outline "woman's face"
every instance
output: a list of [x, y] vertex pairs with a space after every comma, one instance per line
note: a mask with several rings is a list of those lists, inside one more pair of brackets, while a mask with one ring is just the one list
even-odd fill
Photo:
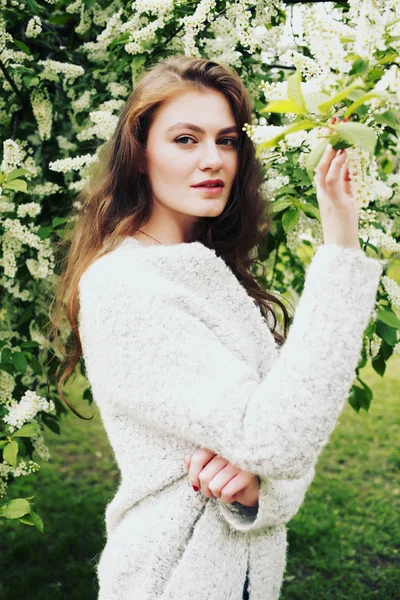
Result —
[[[237, 146], [240, 133], [236, 127], [234, 116], [228, 102], [222, 93], [214, 90], [189, 91], [162, 104], [158, 110], [149, 131], [146, 149], [144, 170], [149, 178], [153, 194], [152, 213], [151, 221], [160, 223], [162, 214], [164, 223], [172, 219], [181, 224], [183, 233], [189, 234], [198, 217], [216, 217], [222, 213], [227, 203], [238, 167], [238, 151]], [[212, 194], [205, 188], [196, 188], [192, 186], [209, 179], [221, 179], [224, 183], [224, 187], [220, 188], [217, 194]], [[193, 130], [190, 125], [200, 128], [205, 131]], [[225, 132], [220, 131], [228, 128], [232, 130]]]

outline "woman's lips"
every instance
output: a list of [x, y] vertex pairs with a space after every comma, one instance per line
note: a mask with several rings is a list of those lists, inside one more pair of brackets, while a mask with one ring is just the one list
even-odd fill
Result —
[[197, 190], [201, 190], [206, 193], [208, 193], [214, 195], [221, 193], [223, 187], [218, 185], [218, 186], [213, 187], [209, 186], [193, 186], [193, 188]]

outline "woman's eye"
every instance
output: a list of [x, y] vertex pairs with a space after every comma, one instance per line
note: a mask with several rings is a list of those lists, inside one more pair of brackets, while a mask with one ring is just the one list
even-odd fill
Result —
[[[226, 141], [226, 140], [231, 142], [230, 146], [235, 147], [236, 147], [238, 142], [236, 138], [222, 138], [222, 141]], [[194, 141], [190, 136], [183, 136], [174, 140], [176, 142], [180, 142], [184, 139], [186, 139]], [[182, 145], [189, 145], [191, 144], [182, 143], [184, 144], [179, 144]], [[228, 146], [227, 144], [223, 144], [223, 145], [227, 145]]]

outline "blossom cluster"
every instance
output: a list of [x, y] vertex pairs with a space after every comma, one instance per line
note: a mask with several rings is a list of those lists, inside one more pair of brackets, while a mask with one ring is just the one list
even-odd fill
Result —
[[42, 26], [41, 21], [39, 16], [35, 15], [32, 19], [29, 20], [26, 30], [26, 37], [29, 38], [36, 38], [42, 31]]
[[13, 467], [6, 462], [0, 463], [0, 498], [5, 496], [7, 490], [8, 484], [7, 480], [11, 476], [15, 478], [28, 475], [37, 472], [40, 468], [40, 464], [30, 459], [27, 462], [24, 458], [20, 458], [19, 463], [16, 468]]
[[8, 424], [10, 434], [22, 427], [25, 423], [33, 421], [38, 412], [42, 411], [50, 413], [54, 413], [55, 407], [53, 400], [47, 400], [43, 397], [40, 396], [34, 391], [28, 389], [19, 401], [13, 399], [7, 403], [8, 414], [3, 417], [3, 421]]

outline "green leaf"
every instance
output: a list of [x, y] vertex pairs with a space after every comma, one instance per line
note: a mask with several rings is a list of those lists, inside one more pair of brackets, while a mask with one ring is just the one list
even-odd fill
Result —
[[129, 32], [124, 32], [124, 33], [120, 35], [117, 39], [113, 40], [108, 46], [108, 50], [110, 51], [114, 49], [117, 46], [121, 44], [125, 44], [130, 41], [131, 35]]
[[321, 223], [321, 219], [319, 209], [312, 204], [310, 203], [306, 203], [305, 205], [301, 207], [303, 211], [308, 217], [317, 219]]
[[349, 403], [358, 413], [361, 407], [366, 411], [369, 409], [372, 398], [372, 393], [370, 389], [366, 386], [362, 389], [355, 385], [352, 388], [349, 399]]
[[49, 237], [53, 230], [54, 229], [50, 226], [41, 226], [36, 233], [41, 240], [45, 239]]
[[296, 70], [294, 74], [288, 77], [288, 93], [289, 99], [293, 101], [302, 111], [303, 115], [306, 111], [306, 107], [301, 87], [302, 77], [300, 70]]
[[386, 343], [392, 346], [395, 346], [397, 339], [397, 332], [396, 328], [391, 327], [380, 321], [377, 322], [376, 331], [377, 335], [387, 342]]
[[394, 165], [392, 161], [387, 157], [384, 157], [381, 162], [381, 168], [385, 174], [391, 174], [394, 170]]
[[12, 437], [29, 437], [38, 434], [40, 431], [40, 425], [37, 423], [29, 423], [24, 425], [18, 430], [12, 434]]
[[270, 140], [262, 143], [257, 147], [256, 154], [257, 159], [262, 151], [262, 150], [271, 148], [278, 144], [286, 135], [297, 132], [298, 131], [312, 129], [317, 125], [313, 121], [309, 120], [303, 120], [289, 126], [285, 129], [279, 134]]
[[90, 387], [88, 387], [84, 392], [82, 398], [88, 400], [88, 403], [90, 407], [93, 402], [93, 396], [92, 391]]
[[29, 47], [21, 41], [14, 38], [14, 39], [11, 40], [11, 42], [26, 54], [30, 56], [32, 55], [32, 53]]
[[378, 354], [378, 356], [372, 359], [371, 363], [374, 370], [381, 376], [383, 376], [385, 372], [386, 368], [386, 363], [384, 358]]
[[146, 63], [147, 58], [144, 54], [139, 54], [134, 56], [131, 62], [131, 68], [133, 77], [135, 80], [135, 77], [144, 67]]
[[370, 92], [368, 93], [363, 95], [350, 105], [344, 114], [344, 117], [347, 118], [354, 112], [362, 105], [369, 100], [375, 97], [379, 97], [383, 95], [384, 94], [375, 92]]
[[282, 195], [297, 195], [298, 191], [295, 187], [288, 185], [286, 185], [279, 188], [275, 191], [274, 196], [277, 198]]
[[398, 58], [399, 55], [395, 53], [391, 53], [387, 54], [377, 61], [377, 64], [385, 64], [389, 62], [395, 62]]
[[52, 431], [57, 434], [60, 434], [60, 427], [58, 422], [57, 419], [50, 415], [44, 412], [41, 416], [42, 422]]
[[329, 99], [329, 95], [325, 93], [321, 92], [308, 92], [303, 95], [307, 111], [308, 113], [322, 114], [321, 110], [318, 107]]
[[39, 72], [37, 76], [41, 79], [46, 80], [58, 82], [60, 82], [60, 78], [58, 74], [48, 71], [42, 71], [44, 72]]
[[8, 363], [11, 359], [12, 354], [12, 350], [9, 348], [4, 348], [2, 351], [1, 357], [1, 361], [4, 363]]
[[63, 224], [68, 221], [68, 218], [56, 217], [54, 217], [52, 221], [52, 227], [54, 228], [58, 226], [59, 225]]
[[314, 176], [314, 172], [322, 157], [329, 142], [329, 139], [324, 139], [309, 153], [305, 161], [306, 169], [311, 181], [312, 181]]
[[400, 321], [399, 319], [394, 312], [386, 310], [382, 311], [379, 311], [377, 317], [377, 321], [380, 321], [391, 327], [396, 328], [394, 329], [400, 330]]
[[16, 370], [23, 372], [24, 372], [26, 368], [28, 363], [27, 362], [25, 354], [22, 352], [16, 352], [12, 354], [12, 361], [14, 366]]
[[33, 76], [29, 75], [30, 76], [24, 76], [23, 79], [24, 84], [28, 89], [31, 87], [36, 87], [40, 82], [39, 78], [37, 76]]
[[8, 373], [13, 376], [15, 375], [14, 368], [10, 365], [2, 363], [0, 363], [0, 369]]
[[294, 229], [298, 222], [300, 217], [300, 211], [295, 208], [291, 208], [285, 212], [282, 217], [282, 224], [285, 231], [287, 233]]
[[400, 131], [400, 121], [397, 116], [394, 112], [388, 110], [380, 114], [374, 115], [374, 119], [377, 123], [386, 125], [397, 131]]
[[42, 8], [37, 4], [35, 0], [26, 0], [26, 2], [31, 9], [31, 11], [35, 14], [39, 15], [42, 11]]
[[365, 336], [370, 337], [368, 338], [372, 339], [374, 334], [376, 330], [376, 322], [370, 322], [365, 331]]
[[278, 101], [273, 101], [267, 104], [267, 106], [259, 111], [262, 115], [270, 112], [273, 113], [282, 113], [280, 114], [288, 113], [301, 114], [301, 115], [306, 113], [306, 109], [301, 106], [297, 104], [292, 100], [276, 100]]
[[293, 171], [293, 175], [301, 182], [309, 185], [311, 183], [311, 179], [308, 175], [307, 172], [300, 168], [295, 168]]
[[42, 520], [41, 519], [37, 513], [36, 513], [31, 509], [30, 513], [20, 518], [20, 522], [24, 523], [28, 525], [35, 526], [42, 534], [44, 530], [44, 529]]
[[372, 155], [374, 154], [377, 141], [377, 133], [371, 128], [364, 124], [350, 122], [348, 123], [338, 123], [333, 126], [339, 137], [351, 146], [359, 146], [367, 151]]
[[30, 526], [34, 526], [34, 524], [31, 516], [29, 512], [28, 514], [24, 516], [19, 518], [20, 523], [26, 524]]
[[277, 213], [285, 209], [290, 206], [292, 206], [292, 201], [288, 199], [281, 199], [272, 202], [272, 209], [273, 213]]
[[367, 72], [369, 67], [369, 61], [365, 59], [361, 58], [358, 58], [353, 64], [351, 69], [349, 72], [350, 76], [358, 74], [363, 74]]
[[4, 447], [5, 445], [9, 443], [8, 440], [0, 440], [0, 449]]
[[8, 183], [4, 183], [4, 188], [22, 192], [27, 193], [28, 189], [27, 188], [27, 182], [23, 180], [19, 179], [16, 179]]
[[356, 36], [346, 35], [344, 36], [340, 36], [340, 42], [343, 43], [353, 42], [356, 41]]
[[39, 348], [40, 346], [41, 345], [37, 342], [33, 340], [28, 340], [30, 341], [25, 341], [19, 344], [20, 348], [26, 349], [31, 348]]
[[26, 308], [26, 309], [23, 313], [19, 321], [16, 326], [18, 328], [24, 323], [29, 321], [33, 316], [34, 313], [33, 306], [31, 305]]
[[18, 446], [17, 442], [13, 441], [11, 441], [4, 447], [3, 452], [3, 460], [4, 460], [14, 468], [16, 468], [17, 464]]
[[332, 97], [327, 101], [319, 105], [319, 109], [324, 113], [327, 113], [332, 106], [339, 103], [343, 100], [347, 98], [352, 91], [358, 88], [366, 87], [360, 82], [356, 82], [351, 85], [345, 88], [339, 93]]
[[31, 509], [29, 504], [26, 499], [19, 498], [8, 501], [4, 506], [0, 507], [0, 516], [10, 519], [20, 518], [29, 513]]
[[13, 180], [21, 176], [28, 175], [30, 174], [30, 171], [26, 169], [22, 168], [17, 168], [19, 169], [15, 169], [7, 174], [5, 179], [5, 183], [8, 183]]

